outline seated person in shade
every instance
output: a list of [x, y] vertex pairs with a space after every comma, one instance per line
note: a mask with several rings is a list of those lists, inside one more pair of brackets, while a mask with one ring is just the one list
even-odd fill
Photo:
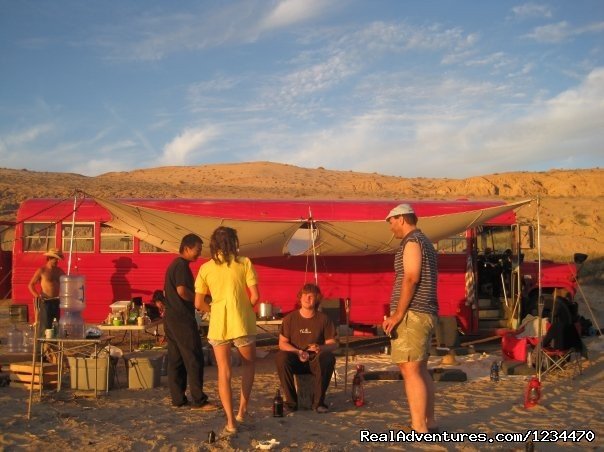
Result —
[[565, 296], [558, 296], [555, 301], [553, 317], [551, 326], [547, 331], [541, 344], [545, 347], [550, 347], [560, 350], [567, 350], [572, 348], [579, 352], [585, 357], [587, 357], [587, 351], [582, 341], [577, 328], [575, 324], [576, 320], [576, 313], [573, 312], [574, 308], [573, 304]]
[[322, 297], [319, 287], [310, 283], [304, 285], [298, 294], [299, 308], [286, 316], [282, 323], [279, 336], [279, 350], [276, 356], [276, 365], [281, 385], [285, 398], [285, 406], [294, 412], [298, 406], [297, 394], [295, 389], [294, 374], [312, 374], [314, 384], [314, 396], [311, 407], [320, 414], [328, 411], [325, 401], [325, 393], [328, 388], [335, 365], [335, 358], [332, 352], [337, 346], [336, 341], [336, 330], [332, 321], [323, 313], [317, 310]]
[[165, 313], [165, 298], [164, 294], [162, 290], [155, 290], [153, 293], [151, 303], [156, 309], [157, 311], [157, 317], [159, 317], [163, 318]]

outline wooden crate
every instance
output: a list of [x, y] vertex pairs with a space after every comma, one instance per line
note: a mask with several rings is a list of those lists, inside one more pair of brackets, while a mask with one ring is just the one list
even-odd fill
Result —
[[[35, 371], [33, 375], [33, 389], [40, 390], [40, 381], [43, 388], [48, 389], [56, 387], [58, 380], [58, 367], [56, 364], [48, 363], [43, 363], [42, 368], [42, 379], [40, 379], [40, 363], [36, 362], [35, 367]], [[9, 365], [10, 377], [10, 387], [20, 387], [30, 389], [32, 382], [32, 369], [31, 362], [21, 362], [19, 363], [12, 363]]]

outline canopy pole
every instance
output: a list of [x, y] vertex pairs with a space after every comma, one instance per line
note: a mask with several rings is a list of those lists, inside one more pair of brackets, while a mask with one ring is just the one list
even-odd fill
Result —
[[71, 228], [70, 242], [68, 262], [67, 275], [70, 275], [71, 266], [72, 258], [72, 253], [74, 236], [75, 224], [75, 217], [77, 202], [77, 190], [74, 195], [74, 202], [72, 215]]
[[542, 374], [542, 363], [543, 359], [542, 354], [542, 337], [543, 333], [542, 328], [542, 318], [544, 303], [542, 296], [542, 270], [541, 247], [540, 209], [540, 195], [537, 198], [537, 209], [536, 213], [537, 223], [537, 240], [538, 262], [538, 316], [539, 320], [538, 327], [538, 339], [536, 355], [537, 374], [539, 382], [541, 382]]
[[309, 206], [309, 223], [310, 239], [312, 244], [313, 254], [313, 261], [314, 273], [315, 283], [318, 287], [318, 275], [316, 257], [315, 239], [314, 228], [314, 222], [313, 220], [311, 208]]

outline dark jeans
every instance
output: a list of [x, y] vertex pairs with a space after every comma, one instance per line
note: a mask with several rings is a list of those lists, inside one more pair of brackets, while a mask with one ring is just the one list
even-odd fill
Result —
[[320, 352], [312, 361], [302, 362], [298, 359], [298, 354], [293, 352], [278, 351], [275, 360], [281, 386], [284, 392], [285, 402], [291, 409], [297, 409], [297, 396], [295, 388], [294, 374], [311, 374], [313, 377], [313, 401], [312, 408], [315, 409], [319, 406], [324, 405], [325, 394], [328, 388], [335, 366], [335, 356], [330, 352]]
[[188, 383], [193, 405], [201, 405], [207, 402], [208, 397], [203, 391], [204, 366], [202, 345], [200, 335], [195, 324], [188, 321], [179, 322], [173, 319], [169, 320], [165, 319], [165, 326], [166, 334], [168, 341], [168, 384], [173, 406], [180, 406], [187, 403], [185, 392]]
[[60, 300], [58, 296], [54, 298], [42, 299], [39, 300], [39, 309], [38, 316], [39, 326], [38, 337], [44, 337], [45, 329], [52, 329], [52, 323], [55, 318], [59, 321], [60, 317], [60, 308], [59, 310]]

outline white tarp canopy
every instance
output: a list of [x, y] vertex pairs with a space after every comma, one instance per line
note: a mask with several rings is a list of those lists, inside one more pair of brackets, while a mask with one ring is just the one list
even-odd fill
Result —
[[[238, 230], [241, 254], [252, 258], [281, 256], [289, 253], [288, 243], [299, 228], [309, 228], [309, 220], [267, 221], [217, 218], [179, 213], [133, 205], [91, 196], [99, 204], [108, 210], [112, 217], [109, 225], [167, 251], [177, 252], [182, 238], [185, 234], [194, 233], [199, 235], [207, 245], [212, 232], [219, 226], [228, 226]], [[400, 241], [394, 238], [387, 223], [383, 220], [353, 221], [323, 221], [319, 218], [314, 218], [312, 226], [316, 231], [315, 252], [320, 255], [331, 256], [385, 254], [395, 253]], [[418, 227], [434, 242], [462, 232], [472, 227], [478, 226], [495, 217], [526, 204], [532, 200], [525, 200], [509, 204], [482, 209], [442, 215], [421, 217], [418, 222]], [[202, 253], [203, 257], [209, 257], [209, 246], [205, 246]], [[309, 243], [307, 254], [313, 254], [312, 244], [308, 233]]]

